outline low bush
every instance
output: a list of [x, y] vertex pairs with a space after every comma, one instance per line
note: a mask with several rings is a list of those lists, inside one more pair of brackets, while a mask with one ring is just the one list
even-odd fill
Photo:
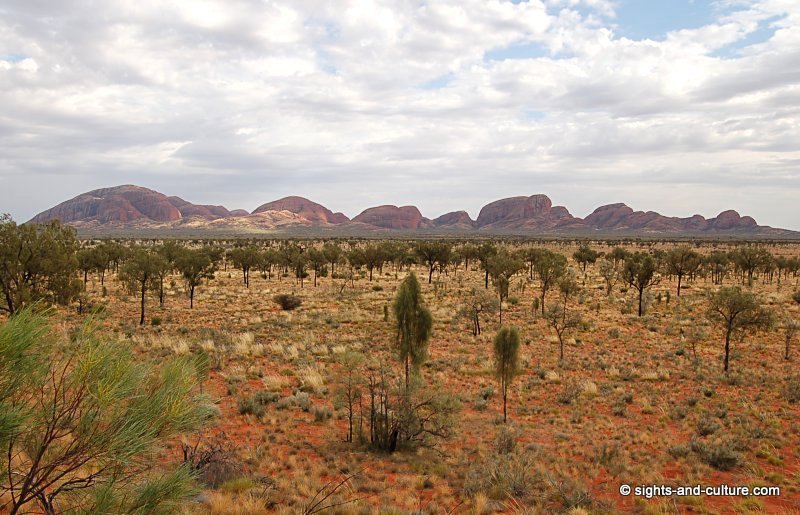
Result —
[[302, 300], [298, 297], [293, 295], [285, 294], [278, 294], [273, 297], [273, 301], [280, 306], [282, 310], [287, 311], [293, 310], [297, 308], [302, 304]]

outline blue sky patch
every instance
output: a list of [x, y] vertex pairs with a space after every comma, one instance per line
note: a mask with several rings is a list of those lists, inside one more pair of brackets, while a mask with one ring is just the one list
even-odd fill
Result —
[[13, 63], [17, 63], [22, 61], [29, 57], [21, 54], [7, 54], [2, 57], [2, 60]]
[[649, 39], [654, 40], [663, 40], [668, 32], [676, 30], [698, 28], [713, 23], [721, 11], [716, 7], [715, 2], [696, 0], [675, 0], [663, 1], [641, 0], [625, 0], [616, 7], [616, 17], [612, 22], [615, 26], [615, 36], [637, 40]]
[[547, 56], [549, 51], [540, 43], [536, 42], [518, 42], [510, 45], [506, 47], [496, 48], [485, 52], [483, 58], [484, 62], [493, 61], [501, 61], [509, 59], [530, 59]]
[[533, 122], [537, 122], [543, 120], [546, 116], [545, 112], [537, 110], [531, 109], [527, 109], [525, 113], [524, 117], [526, 121]]
[[419, 87], [424, 90], [436, 90], [445, 88], [452, 81], [453, 77], [453, 73], [449, 73], [423, 83]]
[[742, 54], [742, 50], [753, 45], [765, 42], [771, 39], [777, 29], [775, 22], [785, 19], [786, 15], [781, 16], [775, 16], [767, 19], [760, 22], [756, 30], [748, 34], [743, 38], [735, 42], [725, 46], [712, 53], [713, 56], [723, 58], [734, 58], [738, 57]]

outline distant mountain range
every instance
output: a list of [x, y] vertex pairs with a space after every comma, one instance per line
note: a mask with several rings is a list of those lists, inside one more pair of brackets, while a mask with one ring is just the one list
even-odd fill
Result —
[[554, 206], [546, 195], [521, 196], [497, 200], [484, 206], [475, 221], [464, 211], [450, 212], [431, 220], [422, 216], [417, 207], [386, 205], [368, 208], [353, 219], [302, 197], [290, 196], [261, 205], [251, 213], [240, 209], [231, 211], [222, 206], [193, 204], [180, 198], [134, 185], [124, 185], [87, 192], [36, 215], [31, 221], [39, 223], [56, 219], [89, 233], [174, 232], [248, 234], [317, 229], [324, 232], [353, 234], [361, 232], [392, 231], [430, 233], [566, 234], [675, 235], [792, 236], [800, 233], [758, 225], [754, 219], [731, 210], [720, 213], [717, 217], [708, 219], [698, 215], [686, 218], [668, 217], [655, 212], [635, 211], [624, 204], [603, 205], [584, 219], [573, 216], [564, 206]]

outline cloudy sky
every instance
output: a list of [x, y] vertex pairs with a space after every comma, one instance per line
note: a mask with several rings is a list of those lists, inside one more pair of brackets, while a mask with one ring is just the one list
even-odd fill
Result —
[[133, 183], [193, 201], [248, 209], [289, 194], [303, 195], [350, 216], [376, 204], [416, 204], [427, 217], [465, 208], [474, 218], [485, 202], [508, 196], [544, 193], [579, 217], [614, 201], [672, 216], [711, 215], [732, 207], [764, 224], [800, 230], [800, 11], [796, 0], [525, 0], [3, 0], [0, 11], [0, 209], [21, 221], [61, 201], [94, 188]]

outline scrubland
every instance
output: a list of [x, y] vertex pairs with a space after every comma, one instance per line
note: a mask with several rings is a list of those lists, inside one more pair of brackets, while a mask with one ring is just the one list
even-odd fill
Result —
[[[469, 320], [459, 315], [467, 298], [481, 291], [498, 296], [492, 280], [487, 288], [479, 260], [437, 267], [429, 284], [427, 265], [386, 263], [371, 274], [339, 263], [334, 274], [300, 283], [290, 271], [276, 269], [269, 279], [253, 272], [247, 288], [240, 271], [228, 263], [196, 289], [193, 309], [179, 275], [166, 278], [164, 305], [149, 295], [146, 325], [139, 326], [139, 299], [108, 273], [102, 286], [97, 274], [89, 274], [84, 315], [62, 307], [57, 322], [67, 327], [81, 324], [91, 311], [106, 337], [131, 342], [143, 359], [157, 360], [174, 355], [205, 354], [211, 369], [202, 387], [215, 398], [221, 413], [206, 429], [165, 446], [163, 461], [183, 461], [182, 445], [192, 461], [205, 456], [209, 462], [198, 468], [204, 492], [183, 506], [183, 513], [379, 513], [741, 513], [750, 512], [791, 513], [800, 511], [800, 337], [790, 341], [790, 359], [785, 359], [785, 319], [800, 319], [800, 306], [793, 299], [798, 277], [757, 272], [750, 290], [776, 318], [770, 328], [736, 334], [731, 344], [730, 371], [723, 372], [724, 330], [707, 317], [709, 295], [720, 287], [707, 272], [683, 278], [680, 298], [675, 277], [660, 270], [660, 280], [644, 292], [644, 315], [637, 316], [636, 289], [617, 279], [609, 295], [597, 261], [583, 269], [573, 258], [577, 243], [537, 243], [567, 257], [578, 286], [567, 307], [580, 320], [564, 333], [564, 359], [559, 358], [559, 337], [538, 308], [540, 279], [525, 268], [511, 275], [502, 308], [503, 325], [518, 327], [521, 337], [519, 372], [509, 390], [507, 424], [502, 421], [502, 400], [494, 370], [492, 340], [500, 325], [497, 311], [480, 314], [481, 335], [474, 335]], [[399, 283], [411, 271], [416, 272], [434, 324], [427, 359], [418, 372], [426, 388], [448, 394], [455, 407], [445, 437], [431, 437], [391, 452], [373, 449], [368, 436], [369, 373], [382, 368], [392, 377], [402, 378], [402, 363], [397, 360], [395, 324], [390, 311]], [[673, 496], [649, 499], [619, 494], [619, 485], [779, 485], [780, 497]], [[355, 432], [349, 443], [346, 359], [355, 352], [364, 357], [353, 366]], [[296, 296], [302, 303], [285, 311], [273, 298], [281, 293]], [[800, 244], [769, 247], [773, 255], [798, 256]], [[674, 244], [628, 244], [627, 250], [670, 249]], [[723, 275], [722, 285], [741, 285], [741, 278], [731, 269]], [[700, 254], [727, 248], [728, 244], [697, 244]], [[558, 288], [547, 291], [546, 304], [562, 303]], [[596, 242], [593, 249], [608, 253], [612, 246]]]

